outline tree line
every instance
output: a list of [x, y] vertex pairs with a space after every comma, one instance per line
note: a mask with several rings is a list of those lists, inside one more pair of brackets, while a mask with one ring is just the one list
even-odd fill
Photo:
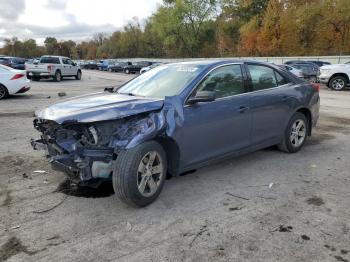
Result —
[[5, 40], [4, 48], [0, 49], [0, 54], [25, 57], [37, 57], [44, 54], [69, 56], [75, 59], [120, 58], [145, 57], [149, 58], [208, 57], [261, 56], [291, 56], [314, 55], [343, 55], [350, 54], [350, 6], [348, 0], [163, 0], [163, 2], [153, 14], [142, 23], [136, 17], [121, 29], [109, 35], [103, 32], [94, 34], [90, 40], [77, 43], [71, 40], [59, 41], [53, 37], [46, 37], [44, 46], [40, 46], [32, 39], [22, 41], [15, 37]]

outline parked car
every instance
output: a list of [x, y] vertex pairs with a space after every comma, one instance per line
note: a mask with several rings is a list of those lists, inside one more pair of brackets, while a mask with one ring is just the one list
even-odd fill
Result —
[[295, 64], [305, 64], [303, 65], [307, 64], [312, 67], [315, 71], [319, 71], [319, 67], [318, 65], [314, 63], [309, 61], [297, 60], [290, 60], [292, 61], [288, 61], [283, 64], [286, 64], [294, 67]]
[[298, 69], [288, 65], [277, 65], [283, 69], [287, 70], [293, 74], [300, 78], [304, 78], [304, 74], [303, 74], [302, 70]]
[[125, 68], [128, 66], [132, 65], [132, 63], [130, 62], [118, 62], [108, 66], [108, 71], [111, 72], [124, 72]]
[[9, 95], [14, 94], [24, 93], [30, 90], [30, 82], [27, 78], [26, 76], [26, 72], [27, 71], [14, 69], [3, 65], [0, 65], [0, 100], [5, 98]]
[[46, 148], [53, 168], [67, 172], [72, 180], [82, 183], [104, 179], [111, 179], [116, 193], [126, 203], [136, 206], [145, 206], [154, 201], [161, 192], [167, 174], [175, 176], [221, 159], [239, 155], [275, 145], [285, 152], [294, 153], [300, 150], [318, 120], [320, 102], [318, 85], [308, 83], [277, 66], [261, 62], [236, 60], [224, 61], [210, 61], [178, 63], [160, 66], [133, 79], [114, 91], [89, 95], [68, 100], [51, 106], [37, 113], [33, 125], [41, 134], [41, 139], [32, 141], [33, 149]]
[[112, 64], [113, 64], [113, 62], [109, 60], [100, 60], [100, 63], [97, 64], [99, 70], [102, 71], [106, 71], [108, 70], [108, 66]]
[[27, 76], [34, 81], [38, 81], [43, 78], [53, 78], [57, 82], [61, 81], [63, 77], [74, 77], [78, 80], [81, 80], [82, 74], [80, 67], [71, 60], [70, 58], [61, 56], [41, 56], [39, 63], [30, 64], [26, 64]]
[[318, 77], [320, 73], [318, 66], [317, 68], [311, 64], [307, 63], [300, 63], [296, 64], [292, 64], [292, 68], [293, 67], [302, 71], [303, 74], [305, 79], [312, 83], [315, 83], [319, 81]]
[[140, 73], [141, 68], [152, 65], [152, 62], [148, 62], [142, 61], [144, 62], [140, 62], [132, 63], [130, 66], [130, 64], [124, 67], [124, 72], [127, 74], [134, 73], [132, 74], [139, 73]]
[[142, 74], [154, 68], [163, 64], [164, 63], [154, 63], [150, 65], [145, 67], [142, 67], [140, 71], [140, 74]]
[[26, 60], [25, 58], [13, 57], [0, 57], [0, 64], [16, 69], [23, 70], [25, 69], [25, 64]]
[[88, 61], [84, 63], [82, 67], [84, 69], [97, 70], [98, 68], [98, 66], [96, 62], [94, 61]]
[[330, 65], [321, 67], [320, 72], [320, 77], [319, 75], [320, 82], [325, 84], [330, 88], [337, 91], [344, 90], [350, 83], [349, 78], [350, 80], [350, 64], [337, 64], [335, 65]]
[[323, 61], [311, 60], [312, 61], [308, 61], [306, 62], [310, 62], [317, 65], [319, 67], [321, 67], [327, 65], [331, 65], [331, 63]]

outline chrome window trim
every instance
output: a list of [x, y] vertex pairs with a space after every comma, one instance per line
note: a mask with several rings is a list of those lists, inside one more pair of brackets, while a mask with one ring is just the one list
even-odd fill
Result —
[[[186, 107], [193, 106], [189, 104], [187, 104], [188, 99], [191, 95], [195, 89], [196, 89], [206, 76], [216, 69], [224, 66], [235, 65], [240, 65], [241, 67], [242, 74], [242, 78], [244, 77], [243, 74], [242, 66], [244, 65], [244, 61], [243, 63], [236, 62], [238, 63], [232, 63], [220, 65], [213, 68], [204, 76], [202, 77], [191, 91], [184, 101], [184, 105], [183, 103], [184, 108]], [[290, 82], [276, 87], [266, 89], [249, 91], [244, 93], [220, 98], [213, 100], [215, 101], [209, 102], [201, 102], [204, 103], [212, 103], [216, 101], [220, 101], [225, 99], [229, 99], [230, 98], [244, 95], [253, 94], [259, 92], [270, 90], [273, 90], [279, 88], [284, 88], [293, 84], [296, 84], [294, 83]], [[269, 68], [275, 71], [277, 71], [277, 70], [271, 67], [267, 66]], [[266, 65], [261, 65], [264, 66]]]

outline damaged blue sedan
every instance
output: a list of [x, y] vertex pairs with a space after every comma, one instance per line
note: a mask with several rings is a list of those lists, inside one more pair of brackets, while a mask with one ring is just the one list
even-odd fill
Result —
[[288, 72], [272, 64], [253, 61], [231, 60], [229, 61], [212, 61], [190, 62], [163, 65], [137, 77], [118, 88], [100, 93], [77, 97], [51, 106], [36, 113], [34, 126], [41, 134], [41, 139], [31, 141], [34, 149], [45, 149], [54, 169], [63, 171], [73, 180], [83, 184], [93, 183], [108, 179], [112, 180], [115, 191], [122, 201], [135, 206], [146, 206], [155, 200], [160, 193], [167, 175], [175, 176], [225, 158], [239, 155], [275, 145], [283, 151], [291, 153], [299, 151], [306, 141], [318, 119], [320, 102], [318, 85], [306, 83]]

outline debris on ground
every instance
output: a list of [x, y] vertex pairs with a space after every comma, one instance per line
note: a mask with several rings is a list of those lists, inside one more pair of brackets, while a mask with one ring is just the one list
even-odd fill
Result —
[[34, 173], [38, 173], [42, 174], [47, 173], [47, 171], [41, 170], [36, 170], [32, 172]]
[[274, 232], [278, 231], [279, 232], [291, 232], [293, 228], [292, 226], [288, 226], [280, 225], [280, 226], [270, 231], [271, 233]]
[[230, 206], [229, 211], [235, 211], [240, 210], [243, 208], [241, 207], [231, 207]]
[[239, 198], [245, 200], [251, 200], [248, 198], [244, 197], [232, 194], [233, 193], [227, 192], [226, 193], [226, 194], [231, 196], [234, 197]]
[[63, 97], [67, 95], [65, 92], [59, 92], [58, 95], [59, 97]]
[[301, 237], [302, 239], [308, 241], [306, 240], [310, 240], [310, 237], [306, 235], [302, 235]]
[[275, 183], [270, 183], [269, 185], [269, 189], [271, 189], [274, 184]]
[[320, 206], [324, 204], [325, 204], [325, 203], [322, 198], [315, 196], [312, 197], [307, 199], [306, 202], [310, 205]]
[[126, 225], [126, 229], [127, 231], [131, 231], [132, 230], [132, 226], [130, 222], [127, 222]]
[[25, 173], [23, 173], [22, 176], [24, 178], [28, 178], [28, 175]]
[[209, 230], [208, 229], [206, 225], [203, 225], [194, 237], [190, 243], [189, 245], [191, 248], [196, 239], [200, 236], [205, 232]]
[[68, 197], [67, 194], [59, 203], [48, 209], [36, 211], [33, 211], [33, 213], [37, 213], [39, 214], [48, 212], [56, 208], [62, 204]]
[[15, 225], [17, 226], [14, 226], [10, 228], [11, 230], [18, 229], [22, 226], [18, 225]]

